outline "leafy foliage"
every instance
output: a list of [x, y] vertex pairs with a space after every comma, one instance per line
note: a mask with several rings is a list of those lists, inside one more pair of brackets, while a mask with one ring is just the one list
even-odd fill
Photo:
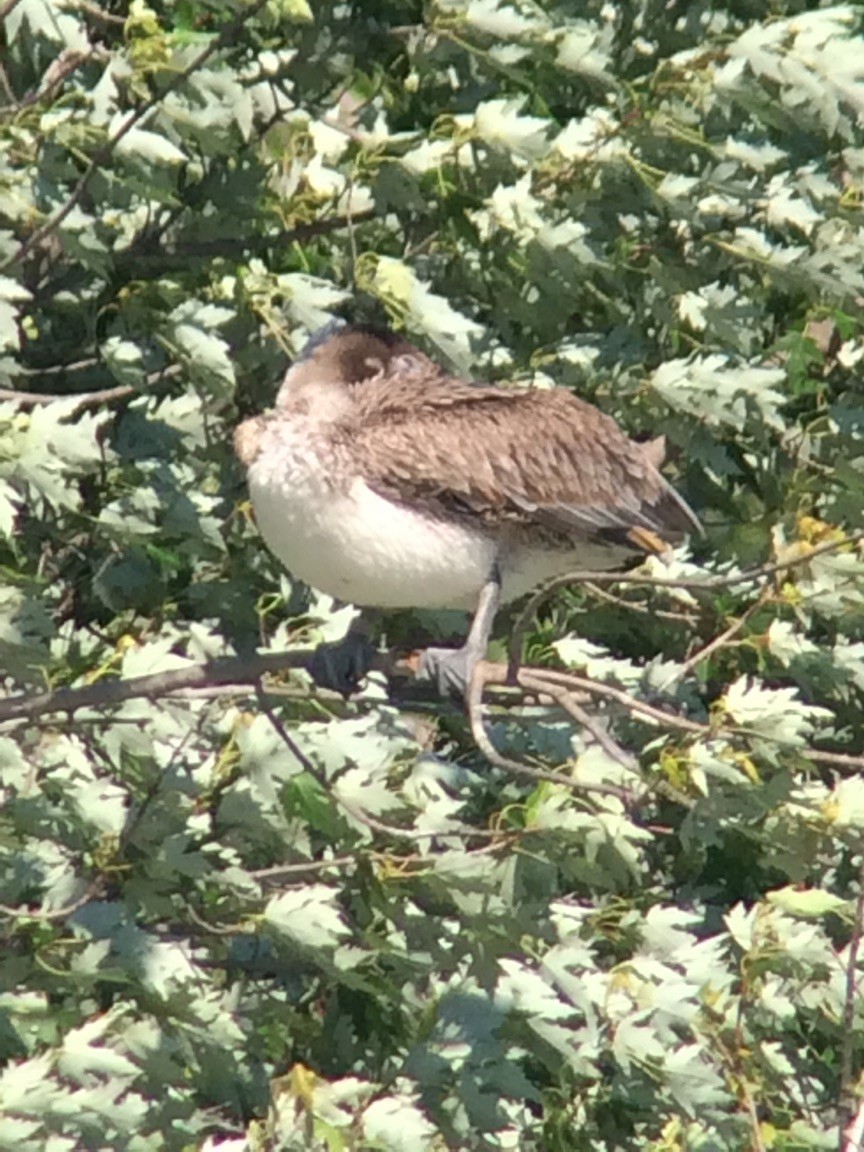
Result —
[[[860, 980], [864, 651], [864, 412], [858, 380], [864, 355], [864, 32], [858, 7], [557, 0], [375, 0], [371, 3], [13, 0], [0, 9], [0, 655], [5, 696], [92, 686], [88, 706], [6, 721], [0, 731], [0, 913], [0, 1145], [28, 1149], [612, 1149], [828, 1149], [860, 1102], [864, 1053]], [[558, 594], [525, 642], [530, 663], [558, 662], [587, 679], [593, 714], [629, 759], [549, 708], [494, 709], [492, 738], [512, 756], [562, 772], [574, 786], [511, 774], [484, 761], [460, 716], [406, 706], [377, 679], [347, 705], [311, 697], [300, 675], [262, 692], [236, 684], [97, 700], [101, 687], [340, 634], [352, 614], [293, 585], [257, 540], [229, 442], [236, 420], [269, 404], [287, 361], [308, 333], [349, 303], [360, 316], [386, 316], [433, 352], [480, 377], [570, 386], [616, 416], [634, 436], [666, 435], [676, 483], [703, 515], [707, 538], [648, 573], [678, 586], [580, 584]], [[737, 578], [767, 563], [762, 580]]]

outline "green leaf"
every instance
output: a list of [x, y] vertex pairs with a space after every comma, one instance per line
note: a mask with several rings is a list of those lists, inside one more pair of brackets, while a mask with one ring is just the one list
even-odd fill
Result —
[[736, 723], [763, 736], [787, 745], [799, 745], [813, 732], [817, 722], [831, 716], [831, 710], [802, 703], [796, 688], [770, 689], [743, 675], [728, 687], [724, 700], [725, 709]]
[[[187, 158], [181, 149], [163, 136], [134, 126], [125, 133], [114, 147], [118, 155], [137, 158], [151, 163], [171, 166], [186, 163]], [[108, 131], [113, 135], [119, 128], [122, 121], [115, 118]]]
[[792, 915], [806, 919], [819, 919], [830, 913], [839, 913], [848, 911], [850, 907], [849, 902], [838, 897], [823, 889], [812, 889], [802, 890], [791, 887], [787, 887], [766, 893], [766, 898], [769, 903]]
[[103, 343], [100, 350], [102, 356], [118, 383], [138, 387], [144, 382], [143, 357], [142, 352], [139, 346], [132, 342], [118, 337], [111, 337]]
[[278, 934], [286, 937], [296, 944], [312, 949], [333, 949], [351, 933], [337, 904], [338, 890], [322, 884], [312, 884], [304, 888], [286, 892], [271, 899], [264, 910], [264, 919]]
[[536, 161], [545, 155], [549, 149], [550, 122], [537, 117], [521, 115], [526, 101], [522, 98], [512, 99], [503, 98], [486, 101], [477, 106], [474, 116], [474, 127], [480, 138], [491, 147], [500, 149], [520, 160]]
[[389, 1152], [411, 1152], [433, 1147], [437, 1131], [414, 1101], [403, 1097], [385, 1096], [374, 1100], [363, 1113], [363, 1131], [367, 1140]]
[[656, 370], [651, 379], [651, 387], [675, 409], [697, 416], [711, 423], [726, 423], [742, 431], [751, 414], [756, 415], [770, 427], [778, 428], [784, 425], [779, 410], [785, 398], [779, 388], [784, 378], [783, 372], [778, 369], [759, 366], [736, 366], [722, 355], [689, 359], [670, 360]]

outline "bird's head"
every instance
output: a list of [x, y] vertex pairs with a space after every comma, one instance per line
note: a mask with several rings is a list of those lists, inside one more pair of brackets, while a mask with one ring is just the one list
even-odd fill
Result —
[[349, 325], [339, 320], [331, 322], [312, 336], [288, 371], [281, 386], [276, 403], [277, 408], [293, 405], [301, 393], [313, 389], [351, 387], [386, 373], [395, 357], [417, 354], [418, 350], [399, 335], [385, 328], [362, 325]]

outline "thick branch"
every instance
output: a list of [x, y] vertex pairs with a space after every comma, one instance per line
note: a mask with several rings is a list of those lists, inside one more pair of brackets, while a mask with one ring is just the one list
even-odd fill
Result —
[[129, 699], [165, 697], [174, 692], [201, 687], [228, 684], [252, 684], [268, 673], [275, 673], [294, 668], [307, 668], [315, 650], [298, 650], [290, 652], [257, 655], [251, 658], [233, 657], [123, 680], [106, 680], [80, 687], [70, 687], [31, 696], [22, 694], [0, 701], [0, 722], [31, 718], [44, 713], [73, 712], [85, 708], [102, 708], [115, 706]]
[[[238, 692], [255, 684], [264, 676], [294, 669], [310, 670], [317, 649], [299, 649], [288, 652], [262, 654], [251, 657], [232, 657], [125, 680], [106, 680], [93, 684], [31, 695], [23, 693], [0, 700], [0, 724], [48, 714], [112, 707], [132, 698], [156, 698], [234, 685]], [[576, 720], [583, 714], [579, 704], [580, 693], [615, 702], [632, 716], [696, 737], [747, 736], [743, 729], [716, 729], [707, 723], [693, 720], [645, 702], [615, 686], [565, 671], [546, 668], [528, 668], [516, 671], [515, 684], [507, 665], [482, 662], [482, 675], [475, 678], [468, 702], [472, 731], [482, 752], [501, 767], [526, 768], [496, 754], [483, 729], [480, 705], [484, 686], [502, 686], [504, 698], [517, 689], [517, 702], [539, 693], [560, 706]], [[864, 756], [809, 748], [798, 750], [813, 762], [853, 771], [864, 770]], [[371, 670], [404, 680], [412, 675], [412, 662], [384, 652], [376, 657]], [[524, 774], [564, 782], [561, 773], [550, 774], [541, 769], [529, 769]], [[616, 760], [624, 751], [616, 748]], [[412, 701], [409, 692], [403, 703]], [[623, 791], [609, 787], [608, 792]]]

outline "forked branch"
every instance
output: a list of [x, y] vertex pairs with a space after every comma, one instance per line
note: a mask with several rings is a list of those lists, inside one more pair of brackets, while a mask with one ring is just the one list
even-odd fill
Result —
[[[482, 753], [502, 769], [537, 779], [545, 779], [574, 788], [614, 795], [629, 803], [636, 793], [616, 785], [580, 784], [564, 773], [513, 761], [499, 753], [490, 742], [482, 717], [482, 697], [487, 688], [503, 706], [523, 703], [526, 697], [539, 697], [563, 710], [627, 771], [635, 769], [635, 759], [582, 707], [587, 697], [615, 705], [632, 717], [669, 731], [677, 731], [690, 738], [738, 738], [749, 733], [731, 726], [720, 728], [644, 701], [616, 686], [568, 671], [545, 668], [518, 668], [511, 658], [510, 665], [482, 663], [469, 689], [467, 704], [472, 733]], [[264, 677], [295, 669], [310, 670], [316, 649], [300, 649], [283, 653], [268, 653], [248, 658], [234, 657], [124, 680], [104, 680], [97, 683], [34, 694], [21, 693], [0, 701], [0, 724], [65, 713], [71, 716], [82, 709], [107, 710], [134, 698], [163, 698], [179, 693], [187, 695], [218, 695], [234, 690], [241, 696]], [[680, 587], [714, 589], [738, 584], [761, 583], [777, 572], [799, 566], [818, 556], [844, 548], [864, 538], [864, 531], [815, 547], [806, 555], [726, 577], [696, 580], [649, 580], [652, 584], [670, 588]], [[390, 681], [392, 703], [410, 706], [416, 695], [405, 691], [405, 679], [410, 667], [393, 654], [383, 653], [377, 658], [372, 670], [384, 673]], [[805, 754], [810, 761], [845, 770], [864, 770], [864, 756], [810, 748]], [[601, 573], [612, 581], [646, 583], [643, 577]], [[703, 656], [737, 631], [737, 625], [699, 653]], [[531, 599], [522, 620], [540, 603], [539, 594]], [[634, 789], [638, 791], [639, 782], [634, 772]], [[595, 582], [599, 574], [589, 574]]]

